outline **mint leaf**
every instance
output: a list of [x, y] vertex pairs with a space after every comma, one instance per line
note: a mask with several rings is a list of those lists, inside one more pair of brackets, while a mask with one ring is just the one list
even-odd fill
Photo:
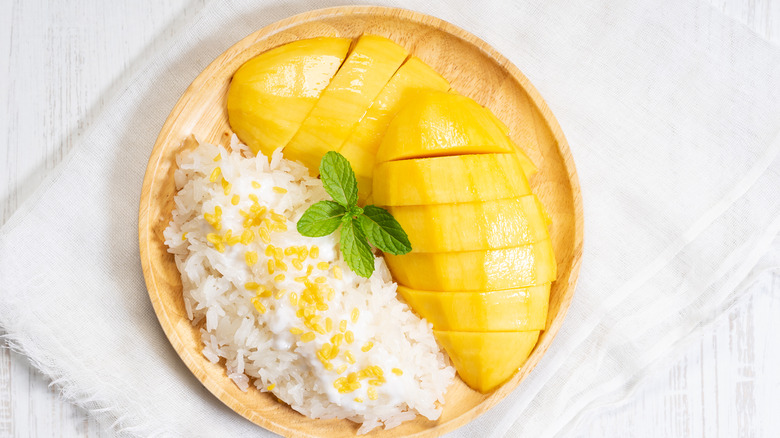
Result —
[[299, 220], [297, 224], [297, 230], [301, 235], [311, 237], [320, 237], [328, 235], [334, 232], [339, 226], [346, 212], [345, 208], [335, 202], [326, 200], [318, 202], [311, 206], [307, 210]]
[[396, 255], [400, 255], [405, 254], [411, 251], [411, 245], [407, 235], [395, 218], [385, 209], [372, 205], [363, 208], [363, 214], [358, 217], [358, 222], [360, 226], [370, 242], [376, 247], [385, 252]]
[[374, 256], [359, 225], [351, 217], [344, 221], [341, 229], [340, 246], [341, 253], [351, 270], [357, 274], [365, 278], [370, 277], [374, 270]]
[[297, 223], [297, 230], [302, 235], [312, 237], [327, 236], [341, 227], [340, 248], [343, 257], [350, 269], [358, 275], [367, 278], [374, 272], [374, 256], [368, 241], [383, 251], [395, 255], [402, 255], [411, 251], [411, 245], [407, 235], [399, 224], [387, 210], [373, 205], [362, 208], [357, 206], [358, 190], [355, 175], [348, 160], [338, 152], [330, 151], [323, 156], [320, 165], [320, 173], [323, 185], [327, 193], [332, 197], [333, 201], [321, 201], [311, 206]]
[[356, 205], [358, 198], [358, 189], [354, 172], [351, 167], [347, 159], [342, 155], [334, 151], [329, 151], [323, 157], [320, 164], [320, 173], [323, 184], [326, 191], [334, 200], [346, 208]]

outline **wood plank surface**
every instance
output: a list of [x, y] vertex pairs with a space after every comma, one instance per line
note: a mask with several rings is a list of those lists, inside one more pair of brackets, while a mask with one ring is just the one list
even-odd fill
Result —
[[[142, 64], [143, 54], [167, 44], [182, 24], [200, 8], [206, 0], [75, 0], [56, 2], [41, 0], [9, 0], [0, 2], [0, 208], [0, 223], [4, 223], [73, 145], [113, 96]], [[589, 415], [571, 437], [780, 437], [780, 346], [775, 339], [780, 327], [780, 276], [774, 274], [751, 288], [750, 295], [722, 317], [683, 353], [654, 368], [624, 403]], [[85, 411], [59, 399], [56, 389], [48, 387], [50, 381], [32, 368], [24, 357], [0, 348], [0, 437], [97, 437], [114, 436], [89, 419]], [[780, 45], [780, 2], [772, 0], [710, 0], [713, 6]]]

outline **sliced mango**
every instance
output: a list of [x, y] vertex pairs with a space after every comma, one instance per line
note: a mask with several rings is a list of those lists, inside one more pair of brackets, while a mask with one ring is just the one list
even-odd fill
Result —
[[435, 91], [431, 91], [418, 94], [401, 109], [388, 128], [377, 153], [376, 163], [406, 159], [481, 153], [512, 153], [514, 149], [508, 138], [491, 119], [490, 112], [471, 99], [457, 94]]
[[375, 153], [371, 151], [349, 146], [340, 152], [349, 162], [355, 172], [358, 188], [358, 201], [360, 205], [366, 205], [365, 201], [371, 195], [373, 188], [374, 161]]
[[[527, 178], [529, 179], [537, 173], [538, 169], [524, 151], [524, 147], [519, 146], [513, 142], [510, 137], [509, 141], [517, 151]], [[498, 127], [501, 131], [503, 133], [509, 137], [509, 130], [507, 126], [490, 111], [488, 109], [488, 113], [491, 119]], [[529, 144], [524, 144], [521, 146], [532, 146]]]
[[553, 222], [552, 218], [547, 210], [540, 200], [539, 201], [538, 196], [536, 200], [540, 212], [541, 212], [545, 222], [546, 226], [549, 227], [551, 226]]
[[434, 334], [437, 340], [445, 349], [452, 360], [462, 380], [471, 387], [483, 393], [491, 391], [509, 379], [525, 362], [535, 346], [539, 336], [540, 331], [494, 332], [472, 332], [442, 331], [434, 330]]
[[364, 115], [373, 101], [408, 56], [408, 52], [402, 47], [388, 39], [372, 35], [364, 35], [359, 38], [354, 48], [322, 94], [319, 100], [306, 118], [298, 131], [285, 147], [284, 152], [286, 158], [299, 161], [306, 165], [313, 175], [317, 175], [321, 158], [326, 152], [339, 149], [352, 130]]
[[[417, 57], [412, 56], [400, 67], [373, 102], [365, 115], [351, 133], [339, 151], [343, 155], [349, 160], [356, 175], [365, 177], [370, 181], [373, 175], [374, 159], [387, 127], [400, 108], [421, 90], [440, 90], [445, 91], [449, 89], [449, 83], [440, 75]], [[370, 194], [372, 188], [370, 183], [359, 188], [359, 194], [364, 198]]]
[[495, 249], [519, 246], [544, 240], [549, 238], [545, 216], [534, 194], [521, 197], [488, 201], [453, 204], [441, 204], [389, 207], [392, 214], [406, 232], [412, 245], [412, 251], [425, 253]]
[[315, 38], [292, 42], [265, 52], [242, 65], [234, 75], [228, 92], [227, 101], [228, 116], [231, 127], [238, 137], [256, 153], [261, 152], [268, 157], [276, 149], [285, 145], [295, 133], [345, 59], [352, 40], [342, 38]]
[[456, 292], [424, 291], [398, 286], [398, 292], [417, 313], [433, 324], [436, 330], [479, 332], [545, 330], [550, 288], [550, 283], [543, 285], [512, 289], [481, 292]]
[[386, 206], [440, 204], [495, 200], [531, 194], [529, 184], [522, 170], [521, 164], [516, 154], [511, 154], [487, 154], [438, 157], [386, 162], [377, 165], [374, 170], [373, 197], [376, 204]]
[[432, 253], [410, 253], [399, 256], [385, 254], [385, 258], [394, 278], [399, 284], [418, 290], [445, 291], [479, 291], [507, 289], [538, 285], [554, 281], [557, 274], [557, 268], [550, 239], [532, 244], [510, 248], [474, 251]]

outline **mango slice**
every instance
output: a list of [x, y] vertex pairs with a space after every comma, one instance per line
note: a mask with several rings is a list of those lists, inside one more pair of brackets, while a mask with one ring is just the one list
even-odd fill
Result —
[[513, 154], [488, 154], [451, 156], [394, 161], [378, 164], [374, 170], [373, 197], [376, 204], [386, 206], [439, 204], [484, 201], [527, 195], [531, 193], [530, 188], [517, 155]]
[[510, 153], [515, 151], [506, 134], [500, 130], [491, 118], [490, 112], [471, 99], [457, 94], [431, 91], [419, 94], [401, 109], [388, 128], [376, 157], [376, 163], [408, 159], [454, 155], [488, 153]]
[[417, 313], [433, 324], [436, 330], [479, 332], [545, 330], [550, 288], [550, 283], [543, 285], [512, 289], [481, 292], [462, 292], [421, 291], [402, 286], [398, 286], [398, 292]]
[[479, 291], [507, 289], [539, 285], [554, 281], [557, 274], [557, 268], [550, 239], [519, 247], [499, 249], [458, 252], [426, 253], [410, 253], [400, 256], [385, 254], [385, 259], [395, 280], [400, 284], [417, 290], [446, 291]]
[[442, 204], [389, 207], [390, 211], [406, 232], [412, 245], [412, 252], [443, 252], [494, 249], [519, 246], [544, 240], [549, 238], [545, 216], [535, 195], [527, 195], [522, 197], [487, 201], [455, 204]]
[[345, 59], [351, 40], [343, 38], [314, 38], [292, 42], [268, 51], [244, 63], [234, 75], [227, 95], [227, 106], [229, 122], [236, 135], [256, 153], [260, 152], [268, 156], [276, 149], [285, 145], [293, 136]]
[[401, 107], [408, 103], [421, 90], [438, 90], [445, 91], [449, 89], [449, 82], [417, 57], [412, 56], [400, 67], [373, 102], [365, 115], [351, 133], [339, 151], [343, 155], [349, 160], [356, 175], [368, 180], [368, 184], [359, 185], [359, 193], [363, 199], [369, 195], [372, 189], [370, 182], [373, 176], [374, 158], [387, 128], [393, 118]]
[[484, 393], [492, 390], [510, 378], [525, 362], [535, 346], [539, 336], [539, 331], [495, 332], [472, 332], [442, 331], [434, 330], [434, 334], [437, 340], [445, 349], [452, 360], [462, 380], [471, 387]]
[[[524, 148], [517, 145], [510, 138], [509, 140], [516, 150], [523, 165], [524, 172], [529, 180], [537, 173], [538, 169], [524, 151]], [[490, 111], [488, 109], [488, 113], [491, 119], [506, 136], [509, 137], [509, 130], [507, 126]], [[532, 145], [530, 141], [526, 140], [526, 144], [522, 145], [527, 147]]]
[[308, 167], [312, 175], [317, 175], [321, 158], [326, 152], [339, 149], [355, 126], [365, 114], [371, 104], [396, 71], [408, 56], [407, 50], [386, 38], [372, 35], [364, 35], [359, 38], [354, 48], [322, 94], [319, 100], [303, 122], [300, 128], [284, 149], [285, 158], [299, 161]]

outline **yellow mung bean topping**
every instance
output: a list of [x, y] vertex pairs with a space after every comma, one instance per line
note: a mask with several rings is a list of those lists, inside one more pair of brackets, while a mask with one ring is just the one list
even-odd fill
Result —
[[265, 306], [261, 303], [259, 299], [253, 299], [253, 303], [255, 308], [260, 314], [264, 314], [266, 311], [266, 310]]
[[211, 182], [215, 182], [219, 177], [221, 173], [221, 168], [219, 167], [215, 167], [215, 168], [210, 175], [209, 179], [210, 181]]
[[251, 267], [252, 266], [257, 263], [258, 259], [258, 254], [254, 251], [246, 251], [245, 254], [245, 260], [247, 265]]

